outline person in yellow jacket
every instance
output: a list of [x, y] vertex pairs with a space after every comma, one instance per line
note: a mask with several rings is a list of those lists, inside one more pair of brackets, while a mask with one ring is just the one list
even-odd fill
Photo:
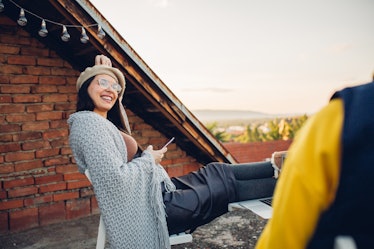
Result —
[[[352, 214], [356, 207], [352, 199], [361, 198], [356, 194], [350, 195], [350, 190], [354, 191], [358, 188], [364, 188], [360, 191], [368, 191], [372, 197], [374, 180], [370, 180], [374, 175], [374, 157], [373, 142], [374, 118], [371, 118], [374, 106], [374, 82], [362, 86], [354, 87], [336, 93], [327, 106], [311, 117], [299, 131], [288, 151], [287, 156], [274, 193], [272, 218], [268, 222], [256, 245], [256, 249], [270, 248], [275, 249], [320, 248], [331, 248], [333, 237], [340, 234], [352, 233], [363, 246], [358, 248], [367, 248], [368, 244], [373, 244], [374, 239], [370, 240], [370, 233], [373, 234], [372, 223], [373, 216], [370, 211], [362, 217]], [[357, 137], [361, 140], [351, 142], [347, 137], [352, 134], [353, 138]], [[368, 150], [356, 148], [368, 144]], [[359, 225], [360, 221], [365, 223], [362, 230]], [[359, 193], [360, 189], [351, 193]], [[357, 128], [351, 124], [357, 124]], [[357, 159], [357, 165], [353, 162]], [[348, 163], [343, 163], [345, 159]]]

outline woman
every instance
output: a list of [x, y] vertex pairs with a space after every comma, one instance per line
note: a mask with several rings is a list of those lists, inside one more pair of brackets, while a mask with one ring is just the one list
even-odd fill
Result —
[[117, 69], [112, 67], [109, 59], [104, 56], [96, 56], [95, 61], [95, 66], [89, 67], [81, 73], [77, 81], [78, 98], [77, 107], [77, 112], [71, 115], [68, 121], [70, 128], [69, 142], [75, 159], [80, 171], [83, 172], [88, 169], [104, 222], [110, 244], [114, 248], [170, 248], [168, 235], [184, 231], [192, 231], [197, 227], [206, 223], [227, 212], [228, 203], [242, 200], [268, 196], [272, 194], [275, 184], [273, 176], [273, 169], [269, 162], [233, 166], [221, 163], [212, 163], [196, 172], [180, 177], [170, 179], [160, 163], [168, 148], [156, 150], [150, 145], [143, 151], [139, 151], [136, 141], [129, 135], [125, 131], [127, 120], [121, 102], [125, 88], [125, 80], [123, 74]]

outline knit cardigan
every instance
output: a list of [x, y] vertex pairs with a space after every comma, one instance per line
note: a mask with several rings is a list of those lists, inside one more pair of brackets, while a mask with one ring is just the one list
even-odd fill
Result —
[[110, 121], [91, 111], [82, 111], [71, 115], [68, 120], [70, 130], [69, 143], [80, 172], [89, 170], [94, 190], [105, 226], [110, 246], [116, 249], [145, 249], [157, 249], [170, 248], [168, 233], [161, 189], [161, 182], [165, 183], [167, 190], [174, 190], [175, 186], [171, 182], [166, 172], [161, 165], [157, 165], [151, 154], [145, 150], [141, 156], [128, 162], [126, 145], [119, 131]]

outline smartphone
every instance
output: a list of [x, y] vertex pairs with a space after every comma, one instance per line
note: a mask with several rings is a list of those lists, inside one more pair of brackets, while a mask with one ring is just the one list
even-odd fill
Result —
[[161, 148], [164, 148], [168, 146], [171, 142], [174, 142], [172, 141], [176, 138], [174, 137], [173, 137]]

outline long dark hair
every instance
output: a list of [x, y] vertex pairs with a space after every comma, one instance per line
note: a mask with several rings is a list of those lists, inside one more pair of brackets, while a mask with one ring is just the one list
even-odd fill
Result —
[[[91, 98], [88, 93], [88, 88], [93, 81], [95, 75], [84, 82], [79, 90], [78, 95], [76, 112], [83, 111], [92, 111], [94, 110], [95, 106], [92, 99]], [[109, 120], [120, 130], [125, 132], [125, 128], [123, 122], [122, 123], [121, 118], [120, 105], [119, 99], [118, 97], [113, 107], [108, 111], [107, 118]]]

